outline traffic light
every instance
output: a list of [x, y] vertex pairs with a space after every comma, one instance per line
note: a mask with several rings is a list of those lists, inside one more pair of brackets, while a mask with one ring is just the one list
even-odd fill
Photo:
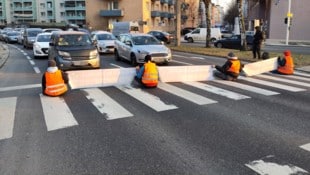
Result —
[[288, 23], [288, 19], [287, 16], [284, 20], [284, 23], [287, 24]]

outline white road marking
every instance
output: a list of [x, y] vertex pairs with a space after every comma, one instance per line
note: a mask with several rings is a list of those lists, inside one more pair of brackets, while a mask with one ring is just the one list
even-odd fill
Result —
[[174, 62], [188, 65], [193, 65], [193, 64], [180, 61], [172, 60], [172, 62]]
[[230, 86], [241, 89], [255, 93], [268, 96], [280, 94], [280, 93], [273, 91], [268, 90], [244, 84], [231, 81], [218, 80], [214, 80], [214, 82], [222, 84], [229, 86]]
[[13, 136], [13, 130], [14, 126], [15, 114], [16, 105], [17, 97], [10, 97], [8, 98], [1, 98], [0, 101], [0, 140], [10, 138]]
[[200, 57], [192, 57], [180, 55], [175, 54], [177, 55], [172, 55], [176, 57], [186, 58], [190, 58], [203, 60], [206, 58]]
[[140, 88], [136, 88], [129, 86], [124, 86], [126, 87], [121, 86], [117, 86], [117, 88], [134, 98], [148, 106], [158, 112], [163, 111], [175, 109], [179, 108], [178, 107], [172, 104], [167, 104], [162, 101], [158, 97], [141, 90]]
[[31, 65], [35, 65], [35, 62], [33, 60], [29, 60], [29, 61]]
[[220, 88], [206, 84], [198, 82], [182, 82], [190, 86], [192, 86], [203, 90], [206, 91], [220, 95], [231, 99], [238, 100], [249, 98], [252, 98], [248, 96], [247, 96], [237, 93]]
[[244, 78], [246, 77], [243, 77], [238, 78], [249, 82], [250, 82], [272, 87], [285, 90], [294, 92], [305, 91], [306, 89], [299, 88], [290, 86], [277, 83], [275, 83], [271, 82], [258, 79], [248, 77]]
[[310, 77], [310, 74], [296, 71], [294, 71], [294, 75], [299, 75], [303, 76]]
[[255, 160], [257, 161], [253, 161], [248, 164], [245, 164], [245, 165], [257, 173], [261, 175], [288, 175], [304, 173], [308, 173], [307, 171], [303, 169], [296, 166], [290, 165], [282, 165], [272, 162], [266, 162], [263, 160]]
[[26, 56], [27, 59], [30, 60], [32, 59], [30, 56]]
[[34, 71], [38, 74], [41, 73], [40, 69], [39, 68], [35, 66], [34, 68], [33, 66]]
[[44, 115], [45, 120], [48, 132], [49, 131], [51, 131], [69, 127], [73, 126], [78, 125], [78, 123], [75, 119], [69, 108], [62, 97], [51, 97], [45, 96], [42, 94], [40, 94], [40, 97]]
[[310, 152], [310, 143], [302, 145], [299, 147]]
[[36, 88], [41, 87], [41, 84], [31, 84], [27, 85], [15, 86], [8, 87], [4, 87], [0, 88], [0, 92], [8, 91], [19, 90], [23, 89]]
[[132, 117], [133, 115], [114, 100], [104, 93], [104, 92], [97, 88], [93, 88], [95, 89], [84, 89], [83, 92], [84, 90], [87, 94], [86, 96], [92, 103], [101, 113], [106, 115], [106, 119], [109, 120], [110, 120], [127, 117]]
[[23, 55], [27, 56], [27, 53], [23, 52]]
[[185, 90], [172, 85], [171, 85], [164, 83], [159, 83], [157, 87], [163, 90], [180, 97], [197, 104], [200, 105], [202, 105], [216, 103], [218, 102], [213, 100], [202, 96]]
[[111, 63], [109, 64], [115, 67], [122, 68], [121, 66]]
[[310, 87], [310, 84], [308, 83], [301, 82], [288, 79], [287, 79], [276, 77], [264, 75], [255, 75], [258, 77], [264, 78], [266, 79], [278, 81], [283, 82], [294, 84], [307, 87]]
[[[285, 78], [286, 77], [294, 78], [295, 79], [305, 81], [310, 81], [310, 78], [303, 77], [299, 76], [291, 75], [284, 75], [278, 74], [277, 76]], [[273, 75], [273, 73], [266, 73], [269, 75]]]

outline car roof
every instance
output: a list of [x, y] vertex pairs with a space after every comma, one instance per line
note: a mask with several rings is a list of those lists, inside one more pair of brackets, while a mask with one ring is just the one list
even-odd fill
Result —
[[37, 34], [39, 35], [52, 35], [52, 33], [48, 32], [44, 32], [42, 33]]
[[76, 34], [80, 34], [85, 35], [86, 34], [87, 36], [87, 33], [80, 31], [54, 31], [53, 34], [64, 35]]
[[111, 32], [105, 31], [96, 31], [91, 34], [113, 34]]

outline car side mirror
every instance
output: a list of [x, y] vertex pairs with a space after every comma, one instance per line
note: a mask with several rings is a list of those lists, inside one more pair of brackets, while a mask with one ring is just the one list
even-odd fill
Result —
[[94, 40], [92, 41], [93, 45], [97, 45], [98, 43], [98, 41], [96, 40]]
[[163, 45], [164, 45], [164, 42], [163, 41], [159, 42]]
[[132, 46], [132, 43], [130, 41], [126, 41], [125, 44], [129, 46]]
[[54, 43], [50, 42], [49, 45], [50, 46], [54, 46]]

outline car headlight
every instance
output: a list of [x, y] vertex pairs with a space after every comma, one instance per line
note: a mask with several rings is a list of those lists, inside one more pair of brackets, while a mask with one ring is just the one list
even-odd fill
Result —
[[41, 48], [40, 45], [39, 45], [35, 43], [34, 43], [33, 47], [38, 50], [42, 49]]
[[98, 51], [96, 50], [92, 50], [94, 51], [91, 51], [89, 55], [90, 59], [93, 59], [97, 58], [98, 54]]
[[71, 60], [72, 59], [70, 53], [62, 51], [58, 51], [59, 56], [63, 57], [63, 59], [67, 60]]

